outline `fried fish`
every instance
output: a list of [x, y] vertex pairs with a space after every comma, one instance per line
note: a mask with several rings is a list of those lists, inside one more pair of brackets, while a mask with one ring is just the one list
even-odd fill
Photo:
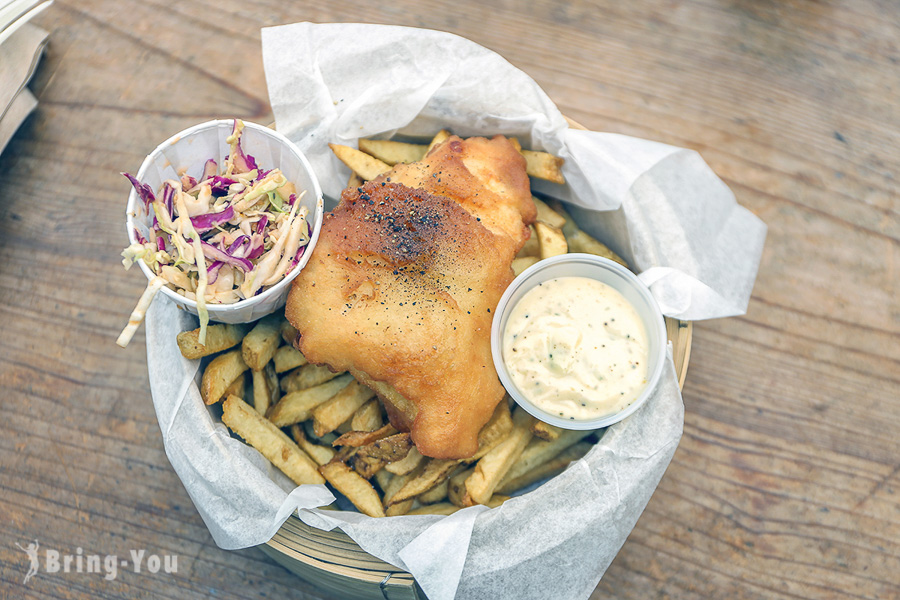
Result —
[[420, 453], [435, 458], [468, 458], [477, 451], [477, 435], [505, 394], [492, 363], [489, 337], [494, 308], [513, 277], [511, 262], [529, 236], [527, 225], [536, 218], [523, 158], [506, 137], [460, 139], [452, 135], [419, 162], [399, 166], [360, 187], [344, 190], [339, 205], [324, 218], [319, 240], [305, 269], [295, 278], [285, 313], [299, 333], [296, 345], [311, 363], [328, 365], [334, 371], [348, 371], [379, 394], [395, 429], [409, 432]]

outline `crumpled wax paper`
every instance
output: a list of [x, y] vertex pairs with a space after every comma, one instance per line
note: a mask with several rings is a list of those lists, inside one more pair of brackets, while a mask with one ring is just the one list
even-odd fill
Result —
[[[503, 134], [518, 137], [524, 146], [565, 157], [566, 187], [535, 181], [541, 191], [568, 202], [582, 227], [606, 241], [639, 270], [667, 315], [684, 319], [705, 319], [740, 314], [745, 310], [759, 262], [766, 226], [735, 202], [734, 196], [695, 152], [619, 135], [569, 129], [563, 116], [533, 80], [493, 52], [454, 35], [434, 31], [377, 25], [303, 23], [262, 30], [264, 66], [278, 130], [300, 146], [312, 163], [326, 196], [336, 200], [350, 173], [328, 150], [329, 141], [355, 146], [358, 137], [431, 136], [443, 127], [463, 136]], [[175, 342], [176, 333], [196, 326], [194, 319], [160, 296], [148, 312], [146, 323], [151, 388], [168, 456], [217, 543], [225, 549], [264, 544], [295, 510], [308, 525], [324, 529], [340, 527], [368, 552], [413, 574], [431, 600], [462, 598], [587, 598], [634, 526], [674, 454], [682, 432], [683, 406], [671, 359], [654, 394], [635, 414], [610, 428], [588, 455], [545, 484], [496, 508], [472, 507], [448, 516], [409, 516], [375, 519], [356, 513], [317, 510], [334, 498], [324, 486], [294, 486], [254, 450], [231, 436], [219, 420], [219, 408], [203, 406], [196, 384], [199, 362], [182, 359]]]

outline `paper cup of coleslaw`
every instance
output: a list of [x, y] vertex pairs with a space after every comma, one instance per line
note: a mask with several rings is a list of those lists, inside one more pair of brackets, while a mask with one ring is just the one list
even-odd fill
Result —
[[[297, 146], [280, 133], [259, 124], [245, 122], [240, 144], [245, 154], [253, 156], [261, 169], [279, 168], [288, 181], [295, 184], [300, 205], [308, 210], [307, 221], [311, 229], [309, 242], [299, 261], [281, 281], [254, 296], [229, 304], [205, 303], [210, 320], [225, 323], [241, 323], [254, 321], [282, 307], [285, 303], [292, 281], [307, 263], [319, 236], [324, 210], [322, 192], [318, 181], [307, 159]], [[179, 180], [184, 173], [199, 180], [207, 160], [213, 158], [220, 166], [231, 149], [226, 140], [233, 132], [234, 121], [230, 119], [205, 122], [181, 131], [160, 144], [143, 162], [135, 178], [156, 192], [167, 179]], [[126, 227], [130, 243], [138, 243], [138, 233], [147, 237], [153, 216], [145, 214], [141, 205], [142, 201], [133, 188], [129, 196], [126, 215]], [[182, 295], [168, 287], [161, 287], [160, 292], [180, 308], [194, 314], [198, 314], [197, 302]], [[144, 261], [138, 259], [137, 263], [149, 281], [156, 275]]]

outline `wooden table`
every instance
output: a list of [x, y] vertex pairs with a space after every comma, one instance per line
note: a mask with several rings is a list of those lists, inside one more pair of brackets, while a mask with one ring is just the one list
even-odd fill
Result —
[[[900, 598], [900, 217], [897, 175], [900, 171], [900, 7], [890, 1], [780, 2], [692, 0], [589, 3], [541, 1], [522, 11], [510, 3], [478, 1], [369, 3], [187, 0], [167, 6], [160, 1], [58, 0], [36, 22], [52, 32], [48, 52], [32, 86], [41, 104], [0, 159], [0, 596], [12, 598], [324, 598], [255, 549], [232, 552], [217, 549], [165, 456], [148, 388], [143, 334], [125, 351], [113, 344], [145, 282], [138, 272], [123, 273], [118, 254], [127, 243], [122, 220], [128, 185], [118, 172], [136, 170], [145, 154], [169, 134], [206, 119], [236, 115], [262, 123], [272, 120], [262, 69], [259, 28], [304, 20], [394, 23], [453, 31], [499, 52], [536, 79], [566, 114], [592, 129], [623, 133], [696, 149], [734, 190], [740, 202], [766, 221], [770, 232], [747, 316], [695, 324], [692, 362], [684, 391], [685, 437], [656, 493], [592, 598]], [[131, 549], [178, 556], [177, 575], [120, 570], [111, 582], [96, 574], [43, 572], [22, 586], [29, 562], [20, 548], [37, 538], [43, 551], [128, 556]]]

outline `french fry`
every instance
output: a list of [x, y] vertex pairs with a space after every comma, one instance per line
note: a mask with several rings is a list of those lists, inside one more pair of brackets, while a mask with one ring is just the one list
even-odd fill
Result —
[[484, 504], [488, 502], [502, 479], [520, 455], [532, 437], [531, 428], [533, 418], [521, 408], [517, 408], [513, 416], [513, 429], [507, 438], [479, 460], [472, 475], [465, 480], [466, 491], [462, 503], [469, 506], [476, 504]]
[[298, 330], [291, 325], [287, 320], [284, 320], [281, 325], [281, 334], [282, 338], [287, 345], [292, 346], [297, 338]]
[[317, 463], [321, 466], [328, 463], [334, 458], [335, 452], [332, 448], [311, 442], [306, 436], [301, 425], [293, 424], [290, 429], [292, 437], [299, 447], [304, 451]]
[[199, 328], [191, 331], [180, 332], [177, 336], [177, 344], [183, 356], [188, 359], [197, 359], [226, 350], [240, 343], [244, 336], [250, 329], [250, 324], [216, 324], [207, 327], [206, 342], [204, 346], [199, 343]]
[[436, 485], [447, 479], [459, 463], [459, 460], [451, 460], [431, 459], [411, 474], [410, 479], [394, 494], [390, 500], [386, 500], [388, 505], [413, 499], [429, 490]]
[[409, 433], [395, 433], [359, 447], [353, 459], [353, 468], [365, 478], [369, 479], [389, 462], [404, 458], [413, 446]]
[[374, 478], [382, 492], [382, 498], [383, 498], [390, 483], [393, 480], [394, 476], [393, 474], [383, 469], [379, 471], [375, 474]]
[[318, 468], [319, 472], [330, 484], [350, 500], [359, 511], [371, 517], [384, 517], [385, 513], [379, 495], [369, 482], [351, 469], [347, 465], [340, 462], [331, 462]]
[[479, 448], [473, 456], [464, 461], [468, 463], [474, 462], [478, 460], [489, 452], [502, 441], [513, 428], [513, 422], [506, 396], [498, 405], [487, 424], [483, 427], [478, 436]]
[[543, 440], [553, 441], [559, 437], [563, 430], [559, 427], [553, 426], [536, 419], [532, 427], [532, 432], [534, 436]]
[[354, 430], [343, 434], [333, 442], [333, 446], [348, 446], [358, 448], [372, 443], [385, 437], [396, 434], [397, 430], [388, 424], [377, 430], [371, 431], [358, 431]]
[[391, 166], [359, 150], [347, 146], [331, 143], [329, 146], [339, 160], [360, 176], [364, 180], [368, 181], [374, 179], [383, 173], [391, 170]]
[[244, 336], [242, 344], [242, 356], [245, 363], [252, 369], [261, 371], [272, 358], [280, 342], [280, 330], [283, 317], [274, 313], [259, 320], [250, 332]]
[[257, 450], [298, 485], [307, 484], [321, 484], [326, 481], [317, 470], [317, 466], [312, 459], [284, 434], [281, 430], [258, 414], [254, 409], [235, 396], [229, 396], [223, 404], [222, 422]]
[[565, 184], [565, 180], [561, 170], [565, 160], [545, 152], [525, 150], [520, 151], [526, 161], [526, 172], [529, 176], [550, 181], [559, 184]]
[[322, 436], [318, 436], [315, 432], [312, 420], [309, 420], [302, 423], [304, 430], [304, 432], [309, 440], [314, 443], [331, 447], [332, 442], [337, 439], [338, 435], [334, 432], [326, 434]]
[[410, 163], [419, 161], [425, 154], [427, 147], [423, 145], [383, 140], [360, 139], [358, 143], [360, 150], [392, 166], [399, 163]]
[[458, 507], [464, 507], [465, 487], [465, 483], [468, 478], [474, 472], [475, 468], [474, 466], [451, 476], [448, 481], [448, 498], [452, 504]]
[[306, 359], [297, 349], [290, 345], [285, 345], [278, 348], [274, 353], [273, 360], [274, 366], [276, 373], [281, 373], [309, 364]]
[[411, 510], [406, 513], [408, 515], [451, 515], [460, 509], [460, 507], [446, 502], [421, 506]]
[[417, 468], [424, 458], [418, 451], [414, 445], [410, 450], [406, 457], [401, 460], [390, 462], [384, 468], [389, 472], [396, 475], [405, 475], [411, 472]]
[[[441, 130], [428, 145], [412, 144], [392, 141], [360, 139], [358, 144], [360, 150], [389, 165], [414, 162], [421, 160], [434, 147], [447, 139], [450, 134], [448, 130]], [[531, 177], [543, 179], [562, 184], [566, 182], [561, 172], [561, 168], [565, 160], [545, 152], [524, 150], [516, 138], [509, 138], [509, 140], [523, 156], [526, 161], [526, 173]]]
[[200, 389], [203, 400], [208, 405], [218, 402], [223, 396], [227, 388], [248, 368], [241, 355], [241, 350], [238, 348], [221, 354], [213, 359], [207, 366], [202, 376]]
[[397, 433], [392, 435], [376, 440], [371, 443], [358, 448], [358, 456], [376, 458], [388, 462], [399, 460], [406, 457], [413, 446], [409, 433]]
[[414, 500], [410, 499], [405, 501], [396, 503], [389, 505], [385, 512], [386, 512], [386, 516], [398, 516], [407, 514], [414, 504]]
[[346, 462], [351, 465], [354, 470], [367, 480], [372, 478], [378, 472], [382, 469], [385, 463], [383, 459], [366, 456], [360, 456], [357, 450], [352, 459]]
[[400, 489], [413, 477], [410, 475], [395, 475], [389, 480], [387, 485], [384, 489], [384, 494], [383, 505], [385, 508], [385, 514], [390, 517], [394, 517], [406, 514], [413, 507], [414, 499], [405, 500], [398, 502], [390, 502]]
[[553, 441], [535, 438], [529, 443], [501, 481], [502, 485], [553, 459], [563, 451], [579, 442], [593, 433], [593, 430], [561, 430], [560, 434]]
[[267, 386], [269, 393], [269, 407], [277, 403], [281, 396], [279, 381], [279, 379], [276, 373], [273, 365], [270, 362], [263, 371], [264, 371], [266, 378]]
[[486, 504], [487, 507], [494, 508], [498, 507], [506, 501], [510, 499], [510, 497], [506, 495], [498, 494], [494, 494]]
[[525, 242], [522, 248], [517, 254], [517, 258], [534, 257], [540, 257], [540, 245], [533, 225], [528, 225], [530, 236]]
[[409, 500], [391, 505], [387, 502], [404, 484], [408, 480], [409, 476], [395, 476], [390, 474], [383, 470], [379, 470], [374, 477], [383, 491], [382, 504], [385, 510], [386, 516], [396, 516], [404, 514], [411, 509], [414, 502]]
[[234, 395], [246, 401], [246, 392], [247, 388], [246, 381], [246, 370], [227, 388], [223, 394], [224, 398], [230, 395]]
[[265, 415], [270, 406], [274, 405], [280, 399], [280, 392], [278, 380], [274, 367], [271, 363], [267, 363], [263, 370], [251, 370], [252, 378], [253, 404], [255, 408], [261, 415]]
[[351, 429], [358, 431], [373, 431], [379, 429], [383, 423], [380, 405], [377, 400], [371, 400], [362, 405], [354, 414], [351, 420]]
[[567, 253], [568, 249], [567, 241], [561, 230], [541, 222], [537, 222], [534, 224], [540, 246], [540, 257], [543, 259]]
[[[354, 417], [355, 413], [375, 395], [373, 390], [354, 380], [333, 397], [315, 409], [312, 414], [315, 432], [319, 437], [334, 430], [342, 423]], [[378, 417], [378, 424], [373, 429], [381, 427], [380, 409], [375, 402], [375, 408], [379, 410]], [[356, 429], [351, 423], [351, 429]]]
[[539, 481], [556, 475], [564, 470], [571, 462], [584, 456], [593, 446], [590, 442], [581, 442], [564, 450], [549, 461], [513, 479], [503, 481], [496, 491], [497, 493], [508, 494]]
[[547, 204], [539, 198], [531, 196], [537, 210], [536, 220], [555, 228], [560, 229], [566, 224], [566, 218], [555, 211]]
[[279, 402], [267, 411], [266, 417], [279, 427], [285, 427], [309, 419], [313, 409], [333, 396], [352, 381], [352, 375], [346, 374], [316, 386], [289, 393], [282, 397]]
[[445, 480], [435, 486], [431, 489], [418, 496], [418, 501], [423, 504], [434, 504], [446, 500], [448, 492], [449, 480]]
[[352, 171], [347, 183], [347, 188], [357, 188], [363, 185], [365, 181], [356, 173]]
[[347, 464], [350, 464], [354, 458], [357, 451], [357, 447], [348, 446], [344, 446], [336, 451], [335, 456], [332, 460], [334, 462], [343, 462]]
[[[411, 499], [390, 504], [389, 501], [405, 484], [409, 480], [411, 476], [407, 475], [405, 476], [391, 476], [388, 480], [386, 485], [381, 488], [384, 490], [383, 505], [385, 508], [386, 516], [398, 516], [407, 513], [412, 507], [415, 501]], [[383, 470], [378, 472], [384, 472]]]
[[319, 385], [337, 377], [343, 374], [333, 372], [326, 366], [321, 366], [309, 364], [293, 370], [283, 376], [280, 383], [282, 391], [286, 393], [294, 392]]
[[618, 255], [609, 248], [582, 230], [578, 226], [566, 210], [560, 201], [554, 200], [550, 202], [551, 208], [566, 219], [566, 224], [562, 227], [562, 231], [566, 239], [569, 247], [569, 251], [592, 254], [604, 257], [614, 261], [628, 268], [630, 268], [626, 262]]
[[394, 496], [412, 477], [411, 473], [410, 475], [396, 476], [390, 476], [383, 479], [387, 483], [383, 483], [382, 479], [376, 478], [383, 491], [383, 506], [387, 507], [389, 502]]
[[535, 256], [527, 256], [529, 257], [514, 258], [511, 265], [514, 275], [517, 276], [523, 272], [527, 268], [535, 264], [539, 261], [539, 258]]
[[630, 269], [626, 261], [606, 246], [582, 230], [577, 228], [567, 239], [571, 252], [578, 252], [596, 255], [612, 260]]
[[451, 136], [451, 134], [447, 129], [443, 129], [437, 133], [427, 147], [425, 152], [423, 156], [427, 156], [427, 154], [431, 152], [432, 149], [443, 142]]

